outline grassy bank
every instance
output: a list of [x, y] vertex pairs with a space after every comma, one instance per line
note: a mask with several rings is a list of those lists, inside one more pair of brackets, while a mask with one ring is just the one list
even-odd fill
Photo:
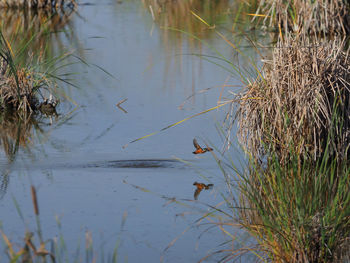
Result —
[[271, 59], [264, 59], [260, 77], [248, 85], [240, 98], [237, 115], [240, 139], [249, 157], [248, 165], [246, 171], [238, 174], [241, 195], [239, 200], [240, 208], [231, 212], [237, 215], [239, 224], [255, 237], [259, 245], [259, 251], [264, 253], [263, 260], [277, 262], [339, 262], [347, 255], [350, 230], [350, 192], [348, 156], [349, 135], [350, 63], [347, 46], [341, 38], [328, 41], [303, 35], [285, 34], [273, 49]]
[[250, 169], [248, 173], [241, 175], [240, 189], [242, 195], [239, 203], [244, 209], [239, 210], [239, 222], [245, 229], [255, 237], [259, 245], [259, 251], [264, 251], [266, 260], [276, 262], [338, 262], [348, 250], [348, 237], [350, 233], [350, 200], [349, 167], [325, 156], [316, 162], [304, 161], [300, 155], [295, 154], [291, 160], [281, 165], [278, 156], [271, 156], [270, 160], [263, 166], [255, 160], [250, 160]]

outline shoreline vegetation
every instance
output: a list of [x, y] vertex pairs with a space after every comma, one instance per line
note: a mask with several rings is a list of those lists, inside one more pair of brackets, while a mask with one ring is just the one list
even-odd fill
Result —
[[[74, 62], [68, 58], [74, 56], [72, 51], [66, 50], [62, 44], [60, 37], [51, 33], [63, 30], [65, 26], [69, 26], [70, 17], [76, 11], [58, 13], [45, 10], [25, 10], [7, 9], [5, 15], [1, 14], [4, 20], [0, 30], [0, 112], [12, 112], [18, 114], [29, 114], [41, 112], [46, 115], [55, 115], [57, 114], [55, 109], [62, 97], [66, 98], [64, 91], [60, 90], [60, 84], [75, 86], [68, 77], [75, 73], [69, 73], [63, 72], [65, 65], [70, 65], [80, 61], [77, 57]], [[29, 24], [26, 22], [28, 19], [33, 21]], [[70, 37], [70, 32], [64, 35]]]
[[314, 161], [322, 157], [327, 147], [328, 154], [340, 160], [345, 159], [348, 153], [350, 130], [349, 108], [350, 98], [350, 59], [347, 52], [345, 39], [337, 38], [325, 41], [317, 38], [310, 38], [303, 35], [286, 34], [283, 38], [278, 41], [272, 52], [272, 58], [264, 60], [260, 78], [248, 86], [240, 98], [237, 115], [239, 123], [239, 136], [242, 143], [247, 146], [248, 152], [256, 158], [272, 153], [277, 155], [281, 161], [288, 160], [291, 148], [295, 150], [295, 154], [301, 155]]
[[231, 196], [241, 208], [232, 210], [238, 223], [254, 237], [258, 244], [258, 248], [254, 248], [261, 261], [274, 262], [338, 262], [349, 259], [350, 209], [350, 167], [348, 162], [350, 133], [350, 70], [349, 47], [347, 36], [350, 26], [350, 7], [347, 1], [272, 1], [261, 1], [253, 20], [259, 20], [263, 27], [274, 29], [278, 34], [278, 39], [270, 54], [262, 59], [262, 67], [255, 81], [250, 82], [239, 96], [238, 108], [236, 117], [239, 139], [248, 157], [248, 165], [245, 171], [239, 173], [235, 167], [231, 167], [239, 179], [240, 198]]
[[[321, 37], [336, 35], [345, 35], [350, 33], [350, 25], [349, 2], [346, 0], [316, 0], [312, 1], [298, 0], [289, 1], [281, 0], [260, 0], [258, 9], [256, 11], [256, 15], [260, 14], [262, 18], [261, 20], [262, 24], [265, 28], [273, 28], [282, 30], [286, 32], [303, 33], [314, 34]], [[253, 18], [257, 18], [260, 16], [256, 16]]]
[[[48, 104], [50, 104], [52, 108], [56, 107], [58, 101], [53, 98], [53, 88], [55, 85], [53, 81], [54, 77], [47, 73], [47, 75], [36, 71], [32, 66], [20, 66], [15, 63], [12, 49], [9, 43], [4, 37], [0, 30], [0, 87], [1, 85], [0, 94], [0, 112], [6, 111], [19, 112], [25, 114], [35, 112], [40, 110], [42, 112], [48, 109]], [[50, 98], [47, 98], [42, 101], [39, 100], [39, 96], [43, 97], [42, 90], [47, 90], [50, 94]], [[40, 63], [40, 58], [38, 58], [38, 63]]]
[[60, 77], [55, 68], [70, 55], [70, 52], [60, 52], [64, 54], [58, 56], [52, 54], [52, 42], [60, 43], [59, 39], [54, 36], [52, 41], [50, 32], [55, 32], [60, 30], [69, 22], [70, 16], [74, 13], [75, 1], [0, 1], [0, 9], [5, 8], [1, 15], [2, 19], [2, 24], [0, 28], [0, 112], [13, 112], [17, 114], [30, 114], [34, 112], [40, 112], [49, 115], [56, 114], [55, 108], [59, 101], [55, 94], [57, 87], [57, 81], [61, 81], [72, 86], [70, 82]]

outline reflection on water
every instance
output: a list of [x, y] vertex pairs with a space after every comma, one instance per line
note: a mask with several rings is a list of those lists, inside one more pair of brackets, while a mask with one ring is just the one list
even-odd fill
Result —
[[[192, 80], [183, 85], [192, 85], [190, 96], [196, 93], [195, 87], [196, 83], [201, 82], [198, 78], [203, 68], [203, 61], [196, 56], [209, 55], [207, 50], [213, 40], [215, 43], [218, 39], [215, 29], [223, 29], [227, 32], [231, 27], [232, 18], [229, 11], [232, 6], [232, 1], [228, 0], [202, 0], [176, 1], [163, 0], [159, 1], [155, 0], [142, 0], [143, 7], [147, 11], [149, 16], [152, 17], [153, 23], [150, 33], [151, 35], [159, 28], [159, 34], [162, 44], [162, 49], [167, 53], [164, 78], [169, 81], [163, 85], [169, 86], [176, 81], [174, 68], [179, 71], [184, 75], [190, 73]], [[191, 60], [192, 69], [186, 69], [185, 58]], [[201, 19], [209, 24], [202, 23]], [[192, 102], [195, 97], [191, 97]]]
[[1, 146], [3, 151], [6, 155], [9, 161], [13, 161], [17, 152], [20, 147], [29, 149], [31, 145], [31, 139], [33, 136], [33, 131], [34, 129], [40, 132], [42, 132], [41, 128], [39, 127], [38, 122], [31, 114], [20, 116], [14, 113], [10, 114], [5, 113], [0, 115], [0, 132]]
[[9, 175], [10, 171], [11, 170], [7, 169], [2, 172], [1, 171], [0, 178], [0, 201], [3, 198], [7, 191], [7, 190], [9, 183]]
[[212, 189], [214, 185], [212, 184], [207, 184], [195, 182], [192, 184], [196, 186], [196, 189], [194, 193], [194, 199], [197, 200], [198, 200], [198, 197], [202, 190], [207, 190]]
[[[192, 37], [188, 37], [188, 34], [192, 34], [204, 40], [215, 36], [215, 34], [212, 30], [217, 24], [224, 24], [228, 22], [228, 12], [231, 6], [229, 0], [217, 1], [219, 0], [204, 0], [176, 1], [171, 1], [165, 0], [161, 1], [149, 0], [142, 0], [144, 6], [150, 13], [154, 21], [163, 29], [162, 33], [162, 37], [165, 47], [169, 47], [174, 46], [181, 47], [183, 39], [184, 40], [188, 41], [190, 45], [201, 45], [201, 43]], [[196, 15], [213, 27], [211, 28], [195, 16]]]
[[[5, 112], [0, 115], [0, 150], [4, 153], [7, 158], [7, 164], [3, 164], [0, 171], [0, 197], [1, 199], [6, 192], [9, 181], [9, 174], [11, 170], [11, 166], [17, 155], [21, 149], [29, 155], [31, 154], [31, 149], [33, 146], [34, 137], [38, 137], [42, 136], [45, 132], [43, 127], [47, 125], [43, 120], [41, 116], [35, 116], [32, 114], [20, 114]], [[53, 117], [56, 121], [58, 116], [57, 115]]]
[[39, 35], [43, 33], [48, 29], [56, 32], [63, 29], [67, 25], [71, 18], [74, 13], [74, 9], [70, 9], [57, 11], [52, 11], [44, 9], [37, 10], [29, 9], [10, 9], [2, 10], [1, 8], [0, 17], [4, 32], [9, 33], [25, 33], [29, 35], [32, 33]]
[[[14, 46], [14, 50], [20, 49], [29, 44], [28, 48], [37, 56], [47, 58], [53, 56], [54, 49], [63, 50], [64, 42], [63, 44], [62, 34], [51, 34], [54, 32], [59, 32], [64, 31], [64, 36], [73, 43], [77, 43], [76, 38], [72, 30], [73, 26], [71, 22], [72, 17], [75, 13], [74, 9], [69, 8], [65, 9], [55, 10], [41, 9], [37, 10], [33, 9], [0, 9], [0, 13], [1, 29], [4, 35]], [[23, 56], [23, 60], [27, 61], [30, 58], [27, 56]]]
[[0, 172], [0, 199], [2, 199], [6, 192], [8, 187], [9, 181], [9, 176], [11, 163], [13, 162], [18, 151], [20, 147], [27, 148], [28, 150], [30, 143], [30, 138], [33, 134], [33, 126], [36, 126], [35, 122], [36, 122], [32, 116], [20, 116], [16, 114], [0, 114], [0, 145], [8, 160], [8, 163], [3, 165]]
[[160, 26], [165, 27], [182, 30], [189, 33], [196, 33], [194, 34], [202, 33], [201, 38], [206, 38], [211, 33], [207, 26], [192, 14], [192, 12], [196, 14], [210, 25], [223, 24], [227, 18], [227, 13], [231, 6], [229, 0], [217, 1], [219, 0], [204, 0], [176, 1], [162, 0], [164, 1], [142, 0], [144, 7], [148, 9], [152, 16], [153, 20], [157, 22]]

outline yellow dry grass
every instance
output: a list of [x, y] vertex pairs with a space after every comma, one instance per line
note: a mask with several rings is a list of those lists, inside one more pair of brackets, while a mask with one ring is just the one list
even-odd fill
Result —
[[[240, 139], [254, 156], [260, 156], [270, 152], [276, 152], [282, 158], [287, 158], [292, 147], [294, 153], [304, 155], [315, 159], [321, 156], [327, 146], [333, 155], [342, 158], [347, 155], [347, 148], [350, 141], [350, 92], [349, 88], [350, 80], [350, 59], [347, 52], [344, 48], [344, 41], [337, 39], [330, 41], [315, 40], [302, 36], [285, 36], [273, 50], [272, 59], [263, 61], [262, 76], [248, 86], [240, 101], [238, 110], [239, 130]], [[330, 144], [325, 143], [330, 136], [332, 139]]]

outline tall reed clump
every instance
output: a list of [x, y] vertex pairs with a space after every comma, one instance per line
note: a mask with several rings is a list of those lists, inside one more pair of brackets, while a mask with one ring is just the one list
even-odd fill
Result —
[[292, 35], [286, 34], [273, 49], [271, 60], [265, 60], [259, 77], [249, 85], [240, 98], [237, 114], [239, 126], [239, 136], [250, 158], [247, 172], [239, 175], [240, 180], [239, 187], [241, 191], [240, 205], [243, 209], [238, 211], [238, 222], [256, 238], [267, 259], [276, 262], [333, 262], [340, 261], [349, 244], [350, 224], [350, 168], [348, 164], [350, 125], [350, 59], [343, 40], [336, 39], [325, 42], [300, 35]]
[[264, 25], [270, 27], [276, 27], [280, 26], [285, 32], [289, 31], [309, 33], [321, 33], [325, 35], [342, 34], [350, 33], [350, 3], [346, 0], [296, 0], [260, 0], [259, 7], [256, 12], [256, 14], [263, 15], [265, 16]]
[[30, 75], [27, 75], [24, 69], [17, 69], [13, 56], [13, 52], [9, 44], [0, 31], [0, 108], [4, 109], [8, 108], [18, 110], [29, 111], [34, 108], [37, 103], [36, 98], [34, 95], [34, 86], [31, 79]]
[[[52, 95], [53, 90], [56, 86], [55, 81], [58, 80], [71, 84], [68, 81], [55, 75], [55, 64], [60, 60], [64, 60], [69, 55], [65, 54], [47, 61], [41, 61], [44, 59], [40, 56], [29, 55], [25, 53], [25, 48], [28, 46], [29, 42], [23, 43], [24, 47], [19, 48], [18, 52], [14, 53], [9, 43], [5, 38], [0, 29], [0, 111], [7, 110], [11, 110], [23, 113], [29, 113], [39, 109], [43, 103], [39, 103], [39, 96], [43, 97], [42, 91], [47, 90]], [[20, 60], [24, 55], [27, 59], [26, 64], [22, 65]], [[43, 72], [40, 72], [41, 65], [45, 65], [47, 69]], [[50, 100], [50, 104], [56, 105], [56, 102]]]
[[321, 157], [328, 145], [328, 154], [339, 159], [346, 159], [350, 137], [350, 59], [342, 41], [337, 39], [326, 42], [322, 42], [301, 36], [288, 36], [279, 41], [273, 50], [272, 59], [264, 61], [262, 76], [248, 86], [245, 92], [241, 97], [237, 114], [239, 126], [239, 137], [250, 153], [256, 158], [260, 158], [266, 154], [275, 153], [282, 161], [288, 159], [292, 147], [294, 153], [315, 160]]
[[336, 159], [329, 159], [327, 154], [315, 164], [313, 161], [307, 161], [298, 154], [293, 154], [293, 158], [282, 166], [277, 156], [271, 156], [264, 168], [257, 160], [251, 160], [250, 173], [242, 175], [240, 186], [242, 195], [240, 203], [244, 208], [239, 211], [239, 223], [255, 237], [259, 245], [259, 252], [263, 251], [267, 261], [278, 262], [339, 262], [348, 251], [350, 228], [350, 182], [349, 178], [350, 170], [348, 166], [339, 164]]
[[17, 111], [30, 112], [34, 110], [38, 104], [37, 98], [35, 94], [36, 92], [36, 88], [34, 84], [34, 81], [30, 73], [23, 69], [16, 70], [13, 74], [6, 73], [9, 67], [5, 59], [4, 61], [3, 59], [1, 71], [4, 73], [0, 77], [0, 109], [9, 109]]

